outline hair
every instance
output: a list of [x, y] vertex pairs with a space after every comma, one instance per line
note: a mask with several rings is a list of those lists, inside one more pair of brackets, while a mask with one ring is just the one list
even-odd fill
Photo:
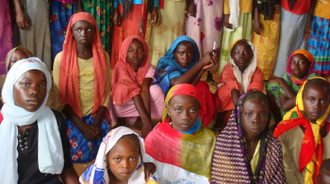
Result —
[[323, 160], [322, 164], [321, 164], [319, 173], [321, 174], [322, 173], [326, 173], [324, 174], [330, 175], [330, 159], [325, 159], [327, 160]]
[[318, 79], [312, 79], [308, 81], [305, 85], [305, 87], [303, 92], [303, 96], [304, 96], [306, 91], [313, 86], [317, 85], [322, 86], [325, 91], [326, 89], [326, 91], [328, 95], [328, 99], [330, 99], [330, 83], [325, 80], [317, 78]]
[[251, 92], [247, 95], [243, 101], [243, 106], [245, 102], [251, 99], [257, 99], [265, 103], [269, 111], [270, 111], [270, 104], [266, 95], [263, 93], [259, 91], [253, 91]]
[[249, 47], [252, 54], [253, 56], [253, 52], [251, 47], [248, 43], [248, 40], [244, 39], [242, 39], [238, 41], [232, 46], [232, 48], [230, 52], [230, 56], [232, 54], [236, 47], [239, 43], [243, 43], [247, 45], [249, 46], [247, 47]]

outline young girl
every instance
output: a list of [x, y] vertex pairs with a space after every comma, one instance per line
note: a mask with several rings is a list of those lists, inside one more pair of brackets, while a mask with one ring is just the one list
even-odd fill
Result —
[[2, 146], [0, 153], [0, 174], [1, 182], [6, 183], [61, 183], [58, 178], [59, 174], [64, 183], [78, 183], [78, 177], [73, 168], [69, 153], [70, 145], [66, 136], [66, 128], [63, 117], [60, 113], [51, 110], [45, 106], [52, 83], [51, 76], [46, 67], [38, 58], [30, 58], [18, 61], [11, 69], [8, 73], [2, 93], [5, 103], [1, 111], [3, 118], [0, 128], [0, 143]]
[[288, 180], [288, 183], [316, 183], [316, 178], [317, 178], [322, 160], [330, 158], [330, 153], [326, 146], [330, 144], [329, 127], [329, 122], [327, 121], [330, 111], [330, 84], [324, 78], [317, 77], [309, 80], [304, 83], [298, 93], [296, 99], [296, 107], [289, 111], [284, 117], [282, 122], [277, 127], [274, 132], [274, 134], [281, 142], [283, 150], [284, 162], [286, 176]]
[[208, 126], [208, 125], [215, 114], [215, 110], [217, 106], [218, 101], [210, 91], [208, 86], [205, 82], [201, 82], [200, 79], [204, 72], [211, 68], [217, 64], [218, 59], [216, 54], [213, 55], [211, 51], [206, 54], [200, 61], [198, 56], [199, 52], [198, 48], [195, 42], [190, 38], [186, 36], [180, 36], [173, 42], [170, 48], [166, 53], [165, 56], [160, 59], [157, 67], [155, 75], [156, 79], [156, 84], [160, 86], [165, 94], [166, 95], [171, 87], [178, 84], [187, 83], [196, 86], [201, 92], [204, 99], [203, 101], [208, 103], [202, 104], [206, 110], [204, 112], [205, 114], [201, 117], [202, 119], [203, 125]]
[[68, 128], [68, 135], [71, 146], [71, 156], [74, 163], [86, 163], [95, 159], [98, 148], [102, 140], [101, 139], [110, 129], [109, 121], [106, 117], [107, 107], [110, 94], [110, 64], [108, 56], [103, 49], [98, 29], [95, 20], [91, 14], [83, 12], [72, 15], [67, 30], [65, 41], [63, 47], [63, 51], [56, 56], [54, 64], [53, 78], [54, 82], [54, 92], [62, 101], [64, 106], [63, 111], [66, 116], [66, 121]]
[[234, 108], [237, 101], [240, 96], [244, 93], [254, 90], [263, 91], [263, 76], [261, 70], [257, 67], [256, 54], [257, 54], [255, 49], [251, 42], [246, 40], [237, 40], [232, 46], [230, 56], [231, 54], [230, 64], [226, 65], [220, 77], [219, 87], [216, 93], [220, 101], [217, 112], [218, 112], [218, 125], [224, 124], [228, 119], [231, 112]]
[[212, 169], [212, 183], [286, 183], [286, 180], [284, 171], [282, 150], [280, 142], [269, 132], [270, 108], [266, 95], [258, 91], [252, 91], [241, 96], [237, 103], [235, 108], [226, 126], [217, 137], [216, 145], [213, 158]]
[[[156, 85], [151, 85], [154, 81], [154, 75], [155, 71], [153, 67], [149, 62], [148, 47], [145, 41], [140, 36], [131, 36], [126, 38], [122, 45], [119, 60], [114, 69], [112, 76], [112, 84], [111, 82], [112, 89], [111, 94], [115, 113], [119, 119], [118, 121], [122, 122], [127, 126], [132, 126], [140, 130], [139, 126], [143, 123], [142, 134], [144, 138], [152, 129], [154, 125], [161, 121], [162, 113], [164, 105], [164, 95], [160, 87]], [[154, 123], [150, 122], [153, 120]]]
[[309, 52], [305, 50], [298, 50], [291, 54], [287, 63], [287, 67], [286, 69], [287, 73], [283, 74], [281, 78], [276, 77], [272, 79], [267, 83], [267, 87], [268, 97], [272, 105], [272, 111], [274, 114], [275, 120], [279, 123], [282, 119], [282, 118], [286, 111], [288, 111], [295, 106], [296, 95], [304, 81], [317, 75], [314, 72], [314, 60], [313, 55]]
[[330, 159], [325, 159], [327, 160], [323, 160], [321, 166], [320, 165], [320, 170], [319, 174], [317, 178], [317, 183], [320, 184], [329, 184], [330, 182]]
[[155, 163], [157, 169], [155, 175], [155, 176], [160, 183], [209, 183], [211, 174], [211, 166], [212, 158], [215, 142], [215, 136], [213, 132], [202, 125], [200, 118], [204, 111], [203, 100], [198, 88], [190, 84], [180, 84], [171, 88], [166, 98], [163, 116], [163, 122], [157, 125], [151, 133], [145, 138], [145, 145], [147, 156], [146, 160]]
[[132, 184], [155, 183], [154, 179], [145, 180], [145, 168], [144, 162], [145, 152], [143, 140], [140, 136], [130, 129], [125, 127], [118, 127], [111, 131], [104, 137], [99, 150], [94, 164], [87, 168], [84, 172], [79, 179], [81, 183], [97, 183], [101, 184], [124, 183]]

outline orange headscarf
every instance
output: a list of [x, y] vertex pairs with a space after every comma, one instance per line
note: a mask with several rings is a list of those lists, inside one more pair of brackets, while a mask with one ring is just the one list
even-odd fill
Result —
[[59, 95], [64, 105], [67, 103], [80, 118], [82, 116], [81, 112], [81, 108], [79, 80], [79, 69], [77, 61], [77, 53], [76, 42], [73, 37], [71, 29], [76, 22], [81, 21], [86, 21], [92, 24], [95, 28], [95, 34], [93, 39], [92, 50], [93, 55], [94, 77], [94, 104], [92, 112], [92, 117], [96, 112], [102, 105], [104, 103], [106, 91], [106, 56], [102, 44], [99, 32], [98, 27], [94, 18], [91, 14], [85, 12], [81, 12], [72, 15], [67, 29], [66, 36], [63, 46], [63, 50], [62, 55], [60, 62], [59, 79]]
[[[113, 101], [114, 105], [118, 106], [128, 101], [141, 92], [142, 83], [149, 69], [150, 64], [149, 59], [149, 53], [147, 43], [139, 36], [134, 35], [126, 38], [122, 44], [119, 54], [119, 60], [116, 64], [112, 76], [112, 80], [111, 84], [112, 88], [111, 94]], [[128, 50], [130, 45], [134, 39], [139, 40], [143, 46], [144, 52], [144, 58], [142, 63], [140, 67], [136, 73], [126, 60]]]

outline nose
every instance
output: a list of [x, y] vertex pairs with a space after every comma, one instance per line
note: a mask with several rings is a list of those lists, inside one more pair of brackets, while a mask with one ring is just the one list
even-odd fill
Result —
[[259, 124], [260, 123], [260, 119], [259, 116], [254, 116], [253, 119], [253, 123], [255, 124]]
[[30, 94], [33, 95], [37, 95], [39, 91], [39, 86], [38, 88], [35, 84], [35, 86], [31, 86], [30, 90]]
[[186, 120], [190, 118], [189, 117], [188, 111], [184, 111], [182, 115], [182, 120]]
[[124, 159], [122, 162], [122, 168], [123, 168], [127, 169], [129, 164], [128, 165], [129, 161], [130, 160]]
[[86, 35], [86, 31], [84, 30], [82, 30], [81, 33], [82, 36], [85, 36]]

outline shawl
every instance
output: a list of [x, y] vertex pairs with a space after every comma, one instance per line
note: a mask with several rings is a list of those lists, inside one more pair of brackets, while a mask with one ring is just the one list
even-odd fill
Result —
[[79, 78], [79, 69], [77, 61], [77, 53], [76, 42], [73, 37], [71, 29], [76, 22], [83, 20], [88, 22], [95, 26], [95, 33], [92, 45], [94, 73], [94, 104], [92, 112], [93, 116], [99, 108], [104, 102], [106, 98], [105, 94], [106, 88], [106, 56], [102, 44], [99, 32], [98, 27], [94, 18], [91, 14], [85, 12], [81, 12], [72, 15], [67, 29], [65, 40], [63, 45], [63, 49], [62, 56], [60, 61], [59, 76], [59, 96], [65, 106], [67, 103], [81, 119], [81, 108]]
[[[157, 66], [155, 74], [156, 82], [155, 84], [160, 86], [165, 94], [166, 95], [171, 86], [170, 80], [174, 78], [177, 78], [192, 68], [198, 61], [198, 60], [199, 51], [195, 41], [188, 37], [183, 35], [184, 36], [179, 36], [172, 44], [166, 53], [164, 57], [160, 58]], [[189, 66], [186, 68], [181, 68], [176, 62], [174, 58], [174, 54], [175, 50], [180, 43], [185, 41], [190, 42], [194, 47], [194, 54], [193, 59]]]
[[[287, 73], [289, 73], [293, 82], [298, 85], [302, 85], [309, 76], [313, 73], [314, 69], [315, 62], [314, 59], [313, 55], [308, 51], [306, 50], [297, 50], [291, 54], [288, 61], [286, 69]], [[292, 57], [298, 54], [302, 54], [310, 63], [310, 67], [306, 75], [301, 79], [295, 78], [292, 74], [291, 67], [290, 69], [291, 61]]]
[[[56, 118], [53, 112], [49, 108], [45, 106], [52, 83], [51, 75], [50, 74], [44, 63], [37, 58], [30, 58], [21, 60], [15, 63], [8, 73], [2, 92], [2, 96], [5, 103], [2, 109], [3, 120], [0, 127], [0, 144], [2, 147], [0, 150], [0, 163], [2, 164], [0, 168], [0, 178], [3, 183], [18, 183], [18, 162], [17, 164], [18, 153], [17, 149], [18, 143], [17, 134], [18, 136], [18, 126], [26, 126], [37, 122], [38, 128], [38, 165], [41, 173], [50, 174], [61, 174], [64, 164], [62, 145], [60, 135]], [[30, 70], [37, 70], [42, 72], [45, 74], [47, 82], [47, 92], [44, 101], [38, 110], [34, 112], [30, 112], [20, 107], [15, 105], [13, 94], [13, 87], [17, 81], [23, 74]]]
[[[125, 39], [121, 47], [119, 54], [119, 60], [116, 64], [112, 75], [112, 79], [111, 83], [112, 89], [111, 93], [114, 105], [118, 106], [128, 101], [138, 94], [140, 94], [143, 81], [149, 69], [150, 64], [149, 59], [149, 55], [148, 48], [147, 44], [141, 37], [133, 35]], [[140, 67], [136, 73], [126, 59], [128, 50], [130, 45], [135, 38], [143, 45], [144, 53], [145, 55]]]
[[[316, 79], [320, 79], [324, 80], [326, 79], [320, 77], [316, 77], [308, 80], [303, 84], [297, 95], [296, 100], [296, 106], [284, 115], [283, 119], [274, 131], [274, 136], [278, 137], [283, 133], [289, 130], [298, 126], [301, 126], [305, 128], [305, 133], [301, 148], [298, 167], [301, 173], [303, 172], [305, 168], [311, 172], [306, 172], [305, 177], [305, 183], [313, 183], [318, 175], [321, 163], [322, 163], [323, 152], [324, 148], [323, 141], [320, 134], [320, 129], [324, 124], [327, 120], [327, 118], [330, 112], [330, 105], [325, 114], [314, 123], [311, 123], [308, 119], [304, 117], [302, 111], [304, 111], [303, 100], [303, 93], [306, 83], [310, 80]], [[294, 119], [290, 119], [293, 112], [298, 114], [298, 118]]]
[[80, 183], [87, 184], [89, 183], [106, 184], [110, 183], [109, 173], [107, 168], [106, 157], [108, 153], [116, 144], [122, 137], [126, 135], [134, 134], [139, 138], [140, 148], [141, 154], [139, 159], [139, 163], [135, 171], [129, 179], [128, 182], [130, 184], [141, 183], [145, 183], [145, 176], [143, 163], [143, 159], [145, 155], [145, 152], [143, 140], [139, 135], [130, 129], [126, 127], [119, 127], [112, 130], [104, 137], [97, 154], [96, 158], [95, 163], [88, 167], [79, 178]]
[[6, 72], [8, 72], [8, 70], [10, 63], [11, 58], [13, 54], [16, 50], [22, 50], [27, 56], [28, 57], [32, 57], [33, 55], [31, 51], [21, 46], [18, 46], [12, 49], [7, 53], [6, 60]]
[[279, 140], [269, 133], [268, 129], [269, 123], [269, 119], [264, 131], [263, 132], [260, 140], [259, 155], [258, 163], [254, 175], [247, 157], [245, 145], [245, 140], [244, 131], [241, 118], [243, 103], [245, 98], [252, 93], [259, 93], [255, 91], [243, 95], [242, 95], [238, 101], [235, 108], [228, 121], [226, 126], [217, 137], [212, 166], [212, 179], [211, 183], [286, 183], [283, 161], [282, 148]]

